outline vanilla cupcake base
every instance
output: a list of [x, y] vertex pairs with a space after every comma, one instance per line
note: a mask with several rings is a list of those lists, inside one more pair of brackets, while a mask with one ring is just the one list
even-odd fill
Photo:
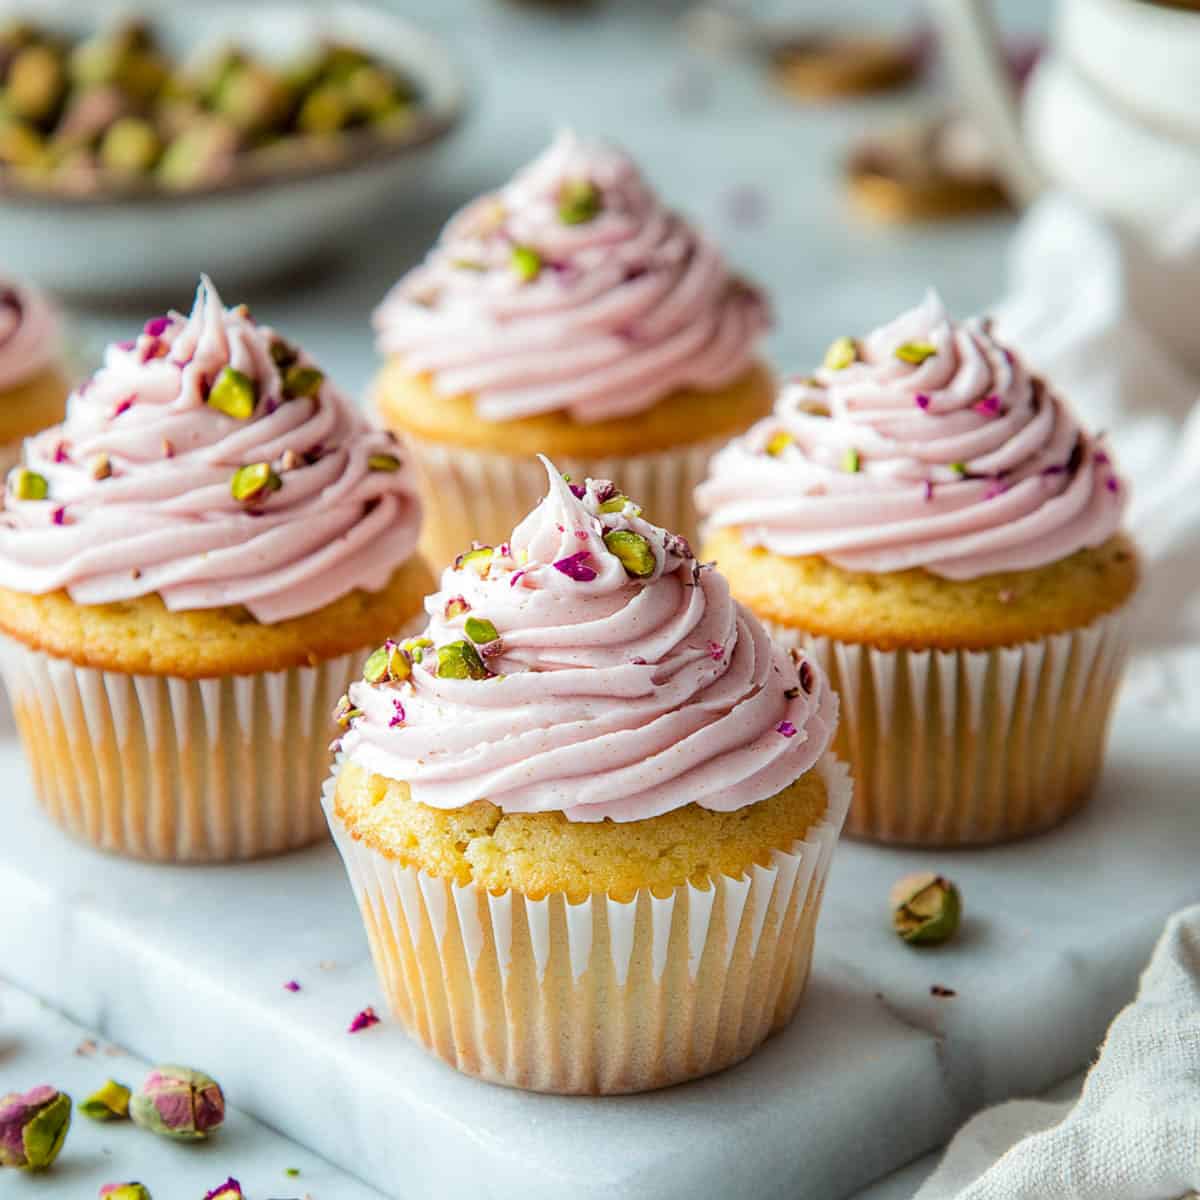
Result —
[[82, 667], [0, 636], [0, 666], [31, 767], [37, 795], [48, 816], [66, 832], [102, 850], [155, 861], [193, 863], [242, 860], [299, 849], [325, 837], [317, 791], [329, 765], [328, 744], [336, 732], [330, 713], [360, 665], [361, 654], [344, 655], [317, 665], [254, 675], [198, 679], [126, 674]]
[[763, 621], [775, 640], [788, 647], [806, 647], [825, 670], [843, 703], [833, 750], [851, 766], [856, 792], [846, 825], [848, 836], [881, 842], [930, 847], [992, 844], [1036, 834], [1058, 824], [1088, 803], [1102, 765], [1108, 724], [1128, 651], [1128, 609], [1121, 609], [1078, 630], [1023, 644], [986, 651], [882, 650], [807, 634], [800, 630]]
[[559, 893], [535, 900], [511, 890], [493, 894], [473, 884], [460, 885], [390, 859], [353, 838], [333, 812], [336, 771], [323, 792], [325, 811], [359, 903], [378, 974], [394, 1015], [415, 1039], [456, 1069], [494, 1083], [554, 1093], [611, 1094], [650, 1090], [716, 1072], [743, 1059], [792, 1018], [809, 974], [816, 920], [835, 843], [850, 802], [851, 786], [846, 767], [827, 755], [818, 766], [829, 794], [826, 814], [804, 839], [740, 878], [720, 877], [708, 889], [684, 884], [663, 897], [643, 888], [627, 904], [599, 894], [573, 905]]
[[[408, 435], [407, 440], [423, 483], [424, 522], [421, 549], [430, 563], [446, 565], [477, 541], [487, 545], [499, 545], [542, 499], [546, 488], [545, 470], [537, 459], [465, 449]], [[706, 475], [710, 460], [726, 439], [719, 438], [687, 446], [643, 455], [587, 458], [555, 456], [556, 466], [573, 479], [611, 479], [624, 494], [637, 498], [647, 518], [692, 540], [697, 534], [693, 492]]]
[[23, 443], [23, 439], [7, 443], [0, 443], [0, 485], [2, 485], [9, 471], [20, 463]]

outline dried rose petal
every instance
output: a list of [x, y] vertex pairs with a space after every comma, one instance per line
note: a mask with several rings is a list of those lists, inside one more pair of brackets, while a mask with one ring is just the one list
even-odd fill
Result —
[[552, 565], [556, 570], [577, 582], [591, 582], [597, 578], [598, 572], [585, 561], [591, 558], [591, 552], [584, 550], [555, 561]]

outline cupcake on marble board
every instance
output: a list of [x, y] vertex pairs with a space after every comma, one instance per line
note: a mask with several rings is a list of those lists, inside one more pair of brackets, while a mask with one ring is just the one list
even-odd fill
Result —
[[0, 662], [42, 803], [54, 822], [97, 847], [145, 858], [178, 861], [230, 860], [295, 849], [323, 836], [317, 792], [328, 767], [329, 708], [349, 683], [362, 651], [417, 617], [434, 578], [417, 554], [420, 508], [404, 453], [386, 432], [374, 430], [303, 352], [240, 308], [226, 310], [206, 279], [190, 316], [174, 313], [152, 320], [135, 340], [108, 348], [103, 367], [72, 394], [67, 420], [25, 443], [24, 465], [10, 471], [0, 517]]
[[720, 454], [696, 499], [707, 520], [705, 554], [731, 577], [735, 594], [786, 644], [805, 647], [822, 662], [843, 700], [843, 719], [835, 748], [851, 762], [857, 790], [847, 832], [883, 841], [930, 845], [989, 843], [1031, 834], [1056, 824], [1087, 802], [1101, 766], [1108, 722], [1127, 650], [1127, 611], [1139, 578], [1138, 553], [1121, 528], [1127, 493], [1102, 439], [1083, 430], [1066, 404], [980, 321], [954, 322], [932, 293], [921, 305], [863, 339], [839, 338], [814, 376], [785, 386], [774, 414]]
[[542, 495], [541, 471], [533, 456], [544, 451], [574, 478], [613, 477], [639, 496], [651, 518], [688, 536], [694, 523], [692, 494], [716, 448], [770, 411], [773, 384], [755, 349], [769, 322], [762, 295], [732, 273], [711, 241], [661, 204], [632, 161], [619, 150], [562, 133], [546, 152], [498, 192], [481, 197], [452, 219], [425, 261], [396, 285], [375, 314], [379, 350], [387, 359], [374, 390], [382, 423], [409, 438], [423, 481], [427, 510], [424, 544], [432, 561], [446, 562], [474, 537], [493, 544], [501, 541]]
[[47, 298], [39, 291], [28, 286], [0, 279], [0, 471], [5, 472], [19, 461], [23, 439], [62, 420], [70, 385], [62, 359], [61, 337], [58, 316]]
[[340, 708], [348, 729], [325, 798], [326, 811], [356, 891], [378, 972], [394, 1013], [413, 1037], [456, 1068], [487, 1080], [539, 1091], [606, 1094], [644, 1090], [715, 1072], [741, 1059], [792, 1018], [807, 978], [824, 879], [850, 797], [848, 773], [828, 752], [839, 708], [823, 672], [804, 653], [775, 646], [714, 570], [697, 562], [685, 540], [650, 523], [610, 481], [566, 481], [547, 461], [549, 493], [502, 545], [472, 549], [445, 571], [422, 637], [380, 647]]

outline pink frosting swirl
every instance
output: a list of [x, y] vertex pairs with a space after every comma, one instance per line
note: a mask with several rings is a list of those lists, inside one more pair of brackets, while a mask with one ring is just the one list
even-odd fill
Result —
[[[405, 683], [353, 684], [349, 700], [363, 715], [353, 720], [343, 748], [363, 768], [410, 783], [415, 800], [437, 808], [456, 808], [485, 797], [509, 813], [563, 811], [573, 821], [639, 821], [691, 803], [728, 812], [773, 796], [813, 767], [829, 744], [837, 719], [837, 699], [817, 665], [772, 645], [758, 621], [731, 599], [726, 581], [711, 568], [697, 564], [686, 542], [642, 520], [635, 505], [614, 503], [616, 489], [605, 480], [570, 486], [548, 463], [550, 494], [481, 567], [469, 559], [444, 572], [441, 591], [428, 600], [430, 646]], [[439, 650], [480, 632], [475, 621], [499, 636], [478, 650], [486, 678], [440, 678]], [[637, 534], [651, 555], [634, 578], [603, 539], [614, 530]]]
[[[25, 467], [46, 482], [47, 498], [19, 498], [13, 477], [0, 516], [0, 577], [6, 587], [37, 595], [63, 588], [79, 604], [99, 604], [157, 592], [173, 611], [242, 604], [261, 622], [272, 623], [314, 611], [354, 589], [380, 590], [416, 549], [420, 511], [413, 478], [390, 434], [372, 429], [348, 399], [313, 369], [308, 393], [289, 399], [280, 365], [312, 368], [310, 360], [242, 308], [226, 310], [211, 283], [203, 280], [190, 318], [176, 312], [149, 322], [137, 340], [108, 348], [104, 366], [70, 397], [66, 422], [25, 442]], [[227, 366], [254, 383], [258, 397], [248, 418], [226, 415], [209, 401]], [[239, 467], [268, 463], [278, 487], [240, 501], [231, 484]]]
[[58, 317], [46, 297], [39, 290], [0, 280], [0, 390], [16, 387], [52, 364], [60, 350], [60, 334]]
[[[485, 421], [498, 422], [563, 410], [580, 422], [601, 421], [648, 409], [670, 392], [688, 386], [712, 390], [731, 382], [751, 365], [756, 342], [769, 323], [762, 296], [730, 274], [718, 250], [677, 215], [664, 209], [631, 160], [619, 151], [565, 134], [498, 193], [484, 196], [453, 217], [427, 259], [397, 284], [374, 315], [381, 352], [401, 357], [409, 371], [430, 373], [442, 394], [475, 394], [477, 414]], [[563, 220], [563, 205], [579, 192], [571, 221]]]
[[697, 493], [697, 505], [712, 527], [740, 527], [746, 540], [785, 557], [819, 555], [847, 570], [883, 573], [918, 567], [952, 580], [1043, 566], [1106, 540], [1120, 527], [1127, 492], [1105, 450], [1080, 427], [1065, 404], [992, 337], [987, 321], [952, 322], [932, 292], [921, 305], [856, 343], [856, 360], [842, 367], [823, 366], [812, 380], [794, 381], [781, 394], [775, 413], [720, 453]]

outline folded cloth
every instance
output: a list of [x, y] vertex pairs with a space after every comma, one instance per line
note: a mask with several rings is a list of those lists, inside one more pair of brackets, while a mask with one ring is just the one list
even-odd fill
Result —
[[1188, 685], [1200, 675], [1200, 379], [1172, 356], [1145, 323], [1145, 308], [1134, 308], [1131, 277], [1147, 274], [1135, 245], [1073, 199], [1053, 193], [1038, 202], [1023, 220], [1012, 245], [1009, 296], [996, 308], [997, 329], [1084, 414], [1090, 427], [1108, 432], [1124, 471], [1134, 482], [1129, 523], [1151, 567], [1136, 608], [1135, 658], [1128, 683], [1142, 705], [1151, 704], [1165, 717], [1200, 727], [1200, 690]]
[[1028, 1100], [1005, 1104], [979, 1114], [961, 1130], [938, 1168], [914, 1200], [1172, 1200], [1200, 1189], [1200, 908], [1198, 904], [1171, 917], [1141, 981], [1137, 999], [1120, 1013], [1111, 1026], [1097, 1063], [1087, 1076], [1079, 1103], [1062, 1105]]

